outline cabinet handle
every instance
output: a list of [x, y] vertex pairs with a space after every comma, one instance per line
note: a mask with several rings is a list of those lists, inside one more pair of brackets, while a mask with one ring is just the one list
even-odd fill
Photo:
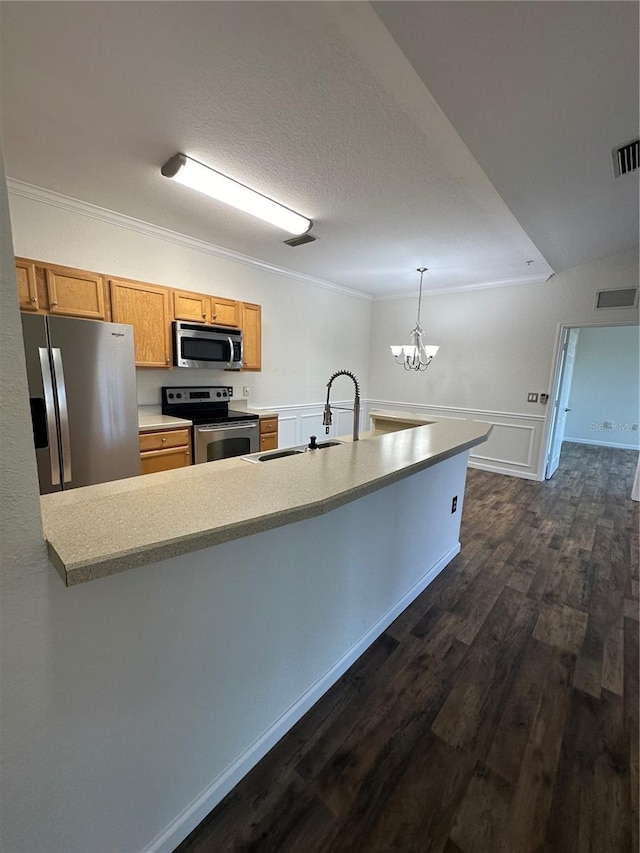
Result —
[[38, 301], [36, 296], [32, 296], [30, 301], [33, 303], [37, 303], [37, 301]]
[[166, 364], [169, 364], [170, 359], [168, 358], [166, 358], [165, 361]]
[[166, 442], [166, 437], [162, 437], [161, 440], [163, 443]]
[[54, 307], [58, 305], [58, 301], [56, 300], [51, 300], [50, 304], [53, 308]]

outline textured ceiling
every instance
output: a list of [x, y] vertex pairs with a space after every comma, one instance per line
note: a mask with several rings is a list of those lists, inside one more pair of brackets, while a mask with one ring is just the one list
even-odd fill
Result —
[[[219, 2], [37, 3], [0, 3], [2, 38], [2, 129], [7, 172], [10, 177], [144, 220], [298, 272], [379, 296], [416, 291], [418, 265], [430, 267], [426, 287], [437, 289], [477, 286], [509, 280], [542, 280], [552, 272], [623, 248], [637, 236], [637, 180], [613, 183], [608, 155], [623, 128], [637, 122], [637, 43], [635, 84], [628, 83], [630, 13], [636, 3], [382, 3], [374, 8], [367, 3]], [[184, 151], [314, 219], [316, 242], [293, 250], [281, 244], [286, 234], [161, 177], [159, 167], [176, 151]], [[580, 10], [610, 8], [608, 15]]]

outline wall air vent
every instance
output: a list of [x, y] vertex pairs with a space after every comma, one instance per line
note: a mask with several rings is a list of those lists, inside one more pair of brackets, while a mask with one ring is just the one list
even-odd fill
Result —
[[637, 303], [638, 292], [638, 288], [627, 288], [623, 289], [599, 290], [596, 296], [596, 309], [634, 308]]
[[317, 240], [318, 239], [311, 234], [307, 233], [302, 235], [293, 237], [289, 239], [283, 241], [285, 245], [292, 247], [300, 246]]
[[640, 139], [636, 139], [620, 147], [612, 149], [612, 153], [614, 174], [616, 178], [621, 176], [638, 170], [640, 163]]

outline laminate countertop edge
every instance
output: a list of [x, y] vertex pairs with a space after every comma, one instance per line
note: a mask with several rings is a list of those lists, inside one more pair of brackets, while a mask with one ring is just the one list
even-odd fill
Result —
[[[236, 458], [43, 496], [43, 522], [50, 558], [68, 587], [322, 515], [487, 441], [492, 425], [479, 422], [440, 419], [430, 424], [387, 434], [365, 440], [270, 463], [252, 464]], [[219, 495], [229, 497], [224, 507], [219, 506]]]

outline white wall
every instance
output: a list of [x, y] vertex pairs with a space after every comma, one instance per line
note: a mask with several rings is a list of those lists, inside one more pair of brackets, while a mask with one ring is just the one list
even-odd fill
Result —
[[487, 420], [496, 424], [491, 438], [471, 459], [474, 466], [535, 479], [542, 479], [544, 440], [549, 407], [527, 402], [527, 392], [549, 393], [560, 323], [584, 324], [595, 323], [638, 322], [638, 309], [594, 310], [596, 289], [638, 286], [638, 252], [626, 252], [559, 274], [544, 284], [514, 286], [426, 296], [422, 304], [422, 321], [428, 343], [440, 344], [440, 352], [424, 374], [406, 372], [392, 361], [388, 344], [406, 341], [415, 319], [418, 298], [375, 302], [373, 312], [369, 396], [372, 406], [394, 405], [427, 413]]
[[262, 305], [263, 372], [238, 374], [221, 371], [137, 370], [139, 404], [160, 404], [160, 386], [171, 384], [232, 384], [236, 398], [242, 398], [242, 385], [250, 385], [249, 404], [264, 408], [323, 402], [329, 376], [339, 368], [355, 371], [365, 394], [368, 381], [369, 334], [372, 308], [371, 301], [219, 256], [197, 248], [197, 241], [174, 239], [166, 231], [135, 225], [124, 217], [101, 217], [99, 210], [88, 205], [65, 205], [63, 198], [43, 193], [40, 200], [11, 193], [10, 201], [15, 250], [17, 255], [106, 273], [127, 278], [225, 296]]
[[581, 328], [579, 333], [569, 400], [570, 411], [567, 416], [564, 440], [597, 445], [635, 449], [640, 448], [640, 433], [637, 428], [640, 421], [640, 341], [638, 327], [633, 326]]

